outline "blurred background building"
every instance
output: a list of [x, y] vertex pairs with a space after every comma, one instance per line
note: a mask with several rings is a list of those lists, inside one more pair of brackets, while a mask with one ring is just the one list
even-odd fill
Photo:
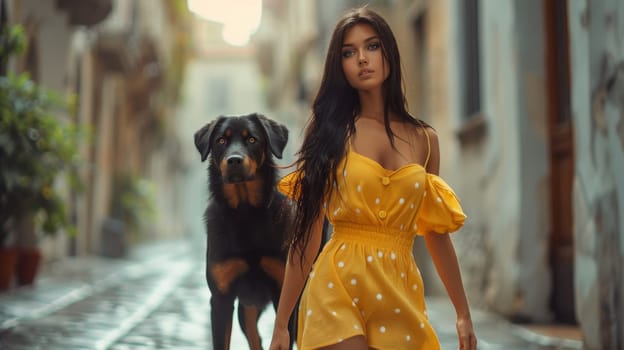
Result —
[[[188, 12], [185, 1], [128, 1], [104, 0], [82, 1], [62, 0], [56, 1], [2, 0], [3, 21], [9, 24], [21, 24], [26, 34], [27, 48], [25, 54], [9, 62], [10, 72], [29, 72], [32, 80], [44, 87], [76, 96], [76, 109], [65, 117], [87, 127], [91, 134], [80, 147], [80, 155], [86, 165], [80, 168], [85, 191], [66, 190], [69, 214], [79, 233], [74, 236], [56, 235], [41, 242], [45, 257], [49, 259], [65, 255], [100, 253], [117, 254], [115, 246], [122, 247], [126, 239], [135, 241], [179, 234], [182, 228], [178, 220], [177, 174], [183, 171], [177, 157], [181, 144], [177, 137], [176, 108], [188, 53]], [[148, 232], [121, 238], [120, 226], [114, 224], [123, 218], [134, 217], [147, 209], [138, 207], [147, 203], [154, 207], [150, 211], [157, 211], [141, 229]], [[136, 205], [142, 199], [150, 200]]]
[[[182, 236], [203, 241], [202, 213], [205, 206], [205, 165], [200, 163], [191, 135], [218, 114], [263, 113], [290, 126], [291, 138], [282, 165], [293, 161], [320, 78], [329, 37], [338, 18], [349, 8], [366, 4], [384, 15], [395, 32], [401, 51], [409, 107], [413, 115], [433, 125], [439, 134], [442, 155], [441, 174], [457, 192], [469, 218], [464, 228], [453, 236], [470, 302], [518, 322], [564, 324], [580, 327], [586, 349], [618, 349], [624, 345], [624, 7], [620, 1], [544, 0], [503, 1], [495, 0], [274, 0], [233, 2], [228, 11], [210, 1], [100, 0], [2, 0], [4, 21], [24, 24], [30, 44], [26, 56], [10, 65], [13, 71], [27, 70], [41, 84], [77, 95], [79, 107], [72, 118], [93, 128], [93, 139], [80, 150], [91, 166], [83, 169], [86, 191], [67, 194], [78, 232], [74, 238], [60, 235], [41, 243], [49, 260], [71, 254], [102, 253], [111, 219], [116, 219], [115, 189], [127, 179], [145, 180], [154, 195], [155, 216], [142, 226], [142, 239]], [[414, 249], [430, 295], [445, 293], [420, 240]], [[226, 30], [228, 13], [245, 14], [246, 36], [236, 36]], [[252, 7], [259, 6], [260, 17], [246, 17]]]

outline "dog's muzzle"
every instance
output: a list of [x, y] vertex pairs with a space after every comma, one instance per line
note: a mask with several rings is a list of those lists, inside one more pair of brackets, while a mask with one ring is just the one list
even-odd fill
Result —
[[235, 154], [229, 156], [224, 159], [224, 170], [223, 174], [224, 182], [229, 183], [235, 183], [247, 181], [251, 180], [253, 177], [250, 171], [249, 167], [245, 159], [242, 155]]

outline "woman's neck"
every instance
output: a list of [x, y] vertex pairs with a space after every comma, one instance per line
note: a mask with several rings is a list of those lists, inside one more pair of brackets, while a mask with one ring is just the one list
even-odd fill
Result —
[[384, 103], [381, 91], [377, 91], [373, 92], [369, 91], [359, 91], [360, 108], [360, 118], [366, 118], [375, 119], [383, 122], [384, 118]]

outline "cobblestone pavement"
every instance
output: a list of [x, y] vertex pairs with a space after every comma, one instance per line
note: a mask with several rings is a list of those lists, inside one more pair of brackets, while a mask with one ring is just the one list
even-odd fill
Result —
[[[209, 292], [203, 277], [203, 257], [182, 241], [158, 243], [138, 249], [126, 259], [109, 259], [94, 257], [64, 260], [46, 267], [34, 287], [15, 289], [0, 295], [0, 349], [111, 349], [115, 350], [136, 349], [211, 349]], [[582, 349], [581, 343], [577, 341], [539, 336], [520, 327], [514, 326], [495, 316], [475, 309], [473, 313], [476, 331], [479, 337], [479, 349], [533, 350], [560, 349]], [[428, 309], [433, 325], [437, 329], [444, 350], [455, 350], [457, 346], [452, 307], [445, 298], [429, 298]], [[265, 348], [268, 348], [274, 315], [273, 310], [269, 308], [262, 315], [259, 326]], [[247, 349], [246, 342], [235, 321], [233, 325], [232, 349]]]

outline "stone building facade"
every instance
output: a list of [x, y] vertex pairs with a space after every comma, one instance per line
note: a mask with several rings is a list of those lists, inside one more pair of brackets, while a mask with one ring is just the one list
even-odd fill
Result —
[[28, 54], [11, 64], [10, 69], [15, 72], [28, 71], [35, 82], [59, 92], [77, 96], [77, 110], [64, 117], [69, 118], [92, 131], [90, 139], [82, 145], [80, 152], [85, 165], [82, 169], [81, 178], [85, 186], [85, 191], [67, 191], [68, 208], [78, 231], [77, 236], [58, 235], [40, 242], [46, 260], [71, 255], [100, 253], [108, 243], [107, 237], [103, 237], [104, 223], [114, 216], [115, 204], [113, 200], [119, 179], [124, 176], [148, 179], [154, 186], [154, 204], [158, 214], [146, 230], [148, 238], [178, 235], [180, 230], [175, 219], [178, 198], [175, 189], [178, 167], [176, 163], [176, 149], [180, 147], [175, 132], [176, 103], [185, 60], [187, 29], [185, 25], [186, 5], [184, 1], [118, 0], [67, 0], [49, 1], [27, 0], [1, 0], [8, 24], [20, 24], [27, 30]]

